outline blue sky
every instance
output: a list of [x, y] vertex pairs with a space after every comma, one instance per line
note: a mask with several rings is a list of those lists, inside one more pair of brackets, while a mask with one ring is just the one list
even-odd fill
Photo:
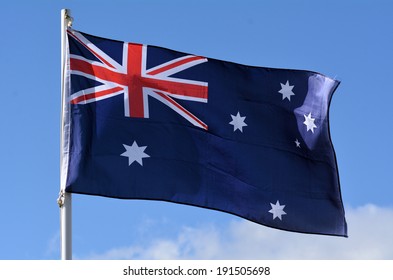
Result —
[[1, 83], [0, 124], [0, 187], [0, 259], [59, 259], [59, 211], [56, 201], [59, 190], [60, 85], [60, 12], [63, 7], [71, 9], [74, 20], [74, 28], [97, 36], [161, 46], [181, 51], [249, 65], [312, 70], [339, 78], [342, 82], [332, 100], [330, 114], [331, 133], [338, 160], [342, 192], [349, 228], [349, 238], [303, 235], [266, 228], [224, 213], [192, 207], [160, 202], [129, 201], [78, 195], [73, 195], [73, 258], [88, 259], [129, 259], [133, 258], [156, 259], [174, 258], [199, 259], [310, 259], [314, 258], [353, 259], [393, 259], [393, 122], [393, 90], [391, 84], [393, 73], [393, 3], [387, 0], [359, 1], [259, 1], [255, 0], [199, 1], [150, 0], [140, 1], [33, 1], [14, 0], [0, 4], [3, 24], [0, 48], [0, 79]]

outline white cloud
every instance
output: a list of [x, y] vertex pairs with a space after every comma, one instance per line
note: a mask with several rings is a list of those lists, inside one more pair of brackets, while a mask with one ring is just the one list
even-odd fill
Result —
[[176, 238], [152, 240], [146, 247], [134, 246], [112, 249], [102, 254], [95, 254], [87, 257], [93, 259], [393, 259], [393, 208], [384, 208], [369, 204], [358, 208], [348, 209], [346, 214], [349, 230], [349, 238], [334, 237], [292, 233], [268, 228], [243, 220], [234, 221], [224, 228], [211, 225], [195, 228], [186, 227], [181, 230]]
[[[243, 222], [234, 223], [231, 226], [232, 237], [236, 245], [228, 255], [235, 258], [246, 259], [393, 259], [393, 241], [391, 237], [393, 234], [393, 209], [386, 208], [382, 208], [372, 205], [367, 205], [362, 207], [347, 210], [347, 216], [349, 231], [349, 238], [345, 238], [313, 235], [297, 234], [263, 228], [259, 228], [254, 224]], [[247, 238], [242, 238], [242, 236], [247, 236]]]

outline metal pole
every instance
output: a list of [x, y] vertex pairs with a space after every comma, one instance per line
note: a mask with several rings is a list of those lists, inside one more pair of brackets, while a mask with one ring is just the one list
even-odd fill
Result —
[[71, 26], [72, 20], [70, 10], [66, 9], [62, 9], [61, 12], [61, 96], [62, 103], [61, 106], [61, 124], [60, 165], [61, 179], [60, 194], [57, 201], [60, 208], [60, 227], [61, 259], [64, 260], [72, 260], [72, 199], [71, 194], [65, 192], [65, 182], [64, 173], [65, 163], [68, 159], [68, 148], [65, 152], [65, 138], [67, 134], [64, 130], [65, 128], [65, 123], [67, 119], [64, 115], [68, 113], [68, 107], [66, 104], [66, 84], [65, 80], [66, 70], [67, 42], [66, 31], [68, 26]]

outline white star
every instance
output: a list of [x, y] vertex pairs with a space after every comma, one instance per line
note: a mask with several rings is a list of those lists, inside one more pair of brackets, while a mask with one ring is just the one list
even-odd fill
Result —
[[273, 214], [273, 220], [278, 217], [281, 221], [282, 219], [282, 215], [286, 215], [286, 211], [285, 213], [283, 210], [285, 206], [286, 205], [280, 205], [279, 201], [277, 200], [276, 204], [274, 204], [270, 203], [270, 204], [272, 208], [269, 212]]
[[300, 145], [300, 143], [298, 139], [297, 139], [293, 142], [295, 142], [297, 148], [301, 148]]
[[307, 131], [311, 130], [312, 133], [314, 133], [314, 128], [316, 128], [318, 127], [314, 124], [315, 118], [312, 118], [311, 116], [311, 112], [307, 115], [309, 116], [304, 115], [305, 121], [302, 123], [305, 124], [307, 127]]
[[143, 165], [142, 159], [150, 157], [149, 155], [144, 152], [144, 151], [147, 147], [148, 146], [143, 146], [139, 147], [135, 140], [132, 145], [133, 146], [129, 146], [124, 144], [123, 145], [126, 150], [125, 152], [121, 154], [121, 156], [128, 157], [129, 165], [130, 166], [134, 161], [138, 162], [142, 167]]
[[233, 125], [234, 126], [234, 130], [235, 132], [238, 128], [242, 133], [243, 131], [243, 127], [248, 125], [244, 122], [244, 121], [246, 117], [244, 116], [245, 117], [240, 116], [240, 115], [239, 111], [236, 116], [235, 116], [231, 114], [232, 120], [229, 124]]
[[281, 87], [281, 90], [279, 91], [278, 92], [282, 94], [282, 99], [283, 101], [286, 97], [290, 102], [290, 97], [293, 95], [295, 95], [292, 90], [294, 88], [293, 84], [292, 86], [289, 85], [289, 81], [287, 80], [286, 84], [284, 84], [280, 83]]

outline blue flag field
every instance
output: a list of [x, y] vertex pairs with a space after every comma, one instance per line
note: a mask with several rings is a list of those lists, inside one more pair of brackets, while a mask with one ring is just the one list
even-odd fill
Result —
[[227, 212], [269, 227], [297, 232], [342, 236], [348, 236], [341, 194], [336, 158], [329, 131], [329, 104], [339, 82], [317, 72], [248, 66], [179, 52], [159, 47], [110, 40], [67, 29], [68, 45], [64, 115], [63, 175], [67, 192], [125, 199], [141, 199], [173, 202]]

